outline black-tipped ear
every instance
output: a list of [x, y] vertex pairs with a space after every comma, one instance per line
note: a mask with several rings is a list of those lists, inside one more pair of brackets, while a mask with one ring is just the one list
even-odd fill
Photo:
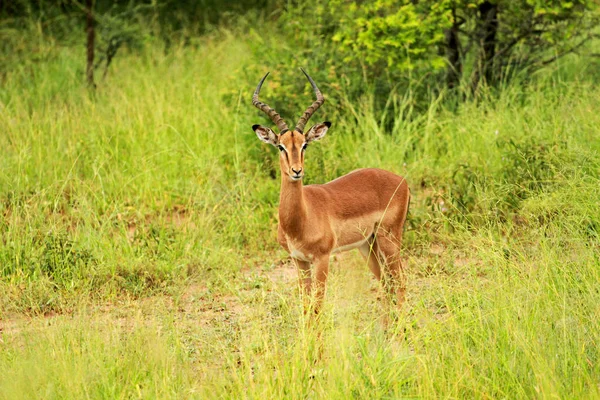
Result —
[[331, 123], [327, 121], [326, 122], [315, 124], [317, 125], [312, 126], [305, 136], [306, 136], [306, 141], [309, 142], [319, 140], [323, 138], [327, 132], [327, 131], [331, 125]]
[[256, 134], [259, 139], [264, 142], [272, 145], [277, 146], [279, 141], [277, 135], [269, 128], [256, 124], [252, 126], [252, 128]]

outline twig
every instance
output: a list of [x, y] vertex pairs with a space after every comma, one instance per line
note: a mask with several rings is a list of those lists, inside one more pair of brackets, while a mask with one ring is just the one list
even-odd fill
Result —
[[554, 56], [540, 62], [540, 65], [544, 66], [549, 64], [566, 55], [574, 52], [581, 47], [586, 43], [593, 37], [592, 35], [588, 35], [587, 37], [582, 40], [577, 44], [569, 49], [562, 52]]

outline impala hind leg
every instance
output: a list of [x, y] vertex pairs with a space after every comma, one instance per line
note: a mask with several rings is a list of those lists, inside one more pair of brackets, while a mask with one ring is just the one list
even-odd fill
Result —
[[381, 236], [374, 237], [358, 249], [367, 261], [370, 269], [375, 276], [382, 284], [391, 301], [401, 306], [405, 297], [405, 280], [400, 255], [400, 245], [393, 239], [391, 239], [382, 234]]
[[370, 270], [379, 282], [381, 279], [381, 265], [378, 259], [378, 249], [376, 241], [375, 236], [371, 236], [366, 243], [359, 247], [359, 251], [366, 260]]
[[382, 282], [385, 289], [391, 302], [395, 303], [400, 310], [405, 300], [406, 283], [406, 279], [400, 255], [400, 240], [389, 234], [382, 234], [376, 238], [378, 246], [384, 258], [382, 276]]
[[367, 243], [359, 248], [360, 252], [366, 259], [370, 269], [378, 280], [382, 285], [385, 293], [383, 301], [384, 308], [382, 321], [384, 329], [387, 330], [390, 322], [390, 316], [394, 310], [394, 303], [398, 303], [397, 298], [393, 298], [394, 290], [392, 286], [396, 283], [389, 272], [390, 268], [387, 264], [388, 257], [387, 257], [378, 244], [379, 240], [375, 235], [367, 241]]

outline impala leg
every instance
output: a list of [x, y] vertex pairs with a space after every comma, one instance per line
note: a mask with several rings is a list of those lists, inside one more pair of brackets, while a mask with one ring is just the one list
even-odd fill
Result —
[[367, 261], [367, 263], [371, 271], [379, 282], [381, 279], [381, 266], [377, 257], [378, 249], [377, 244], [374, 237], [368, 239], [367, 243], [358, 248], [363, 256]]
[[406, 278], [402, 263], [400, 257], [399, 253], [392, 255], [392, 259], [389, 263], [388, 269], [390, 274], [390, 286], [389, 290], [390, 296], [393, 300], [395, 295], [395, 302], [398, 308], [401, 309], [406, 297]]
[[369, 240], [366, 244], [359, 248], [360, 251], [367, 261], [370, 269], [377, 279], [381, 281], [387, 293], [392, 294], [392, 301], [400, 306], [403, 302], [405, 297], [405, 282], [404, 273], [400, 256], [400, 246], [396, 241], [385, 236], [381, 235]]
[[[390, 321], [390, 316], [394, 310], [396, 304], [400, 308], [404, 299], [401, 264], [398, 258], [395, 259], [393, 252], [398, 250], [387, 240], [383, 240], [378, 236], [372, 239], [366, 244], [359, 248], [360, 252], [367, 260], [369, 267], [375, 276], [381, 283], [385, 293], [383, 301], [384, 303], [383, 323], [384, 329], [388, 328]], [[384, 242], [383, 247], [379, 245], [380, 241]]]
[[385, 262], [383, 274], [383, 285], [391, 302], [396, 304], [400, 310], [405, 300], [406, 280], [400, 255], [400, 244], [398, 239], [390, 238], [390, 235], [382, 235], [377, 237], [377, 243], [380, 250], [385, 258]]
[[321, 308], [325, 294], [326, 288], [326, 283], [329, 271], [329, 254], [326, 255], [319, 258], [315, 261], [315, 285], [314, 310], [315, 314], [320, 314]]
[[296, 265], [298, 270], [299, 285], [301, 292], [301, 296], [303, 300], [305, 313], [309, 310], [311, 301], [311, 294], [312, 282], [310, 266], [309, 262], [297, 259], [293, 259]]

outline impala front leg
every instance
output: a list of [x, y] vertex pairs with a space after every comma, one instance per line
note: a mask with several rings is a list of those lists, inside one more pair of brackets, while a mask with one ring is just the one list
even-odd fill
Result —
[[305, 313], [310, 309], [311, 296], [312, 280], [311, 276], [310, 263], [306, 261], [301, 260], [294, 258], [294, 261], [298, 269], [299, 286], [301, 291], [301, 295], [303, 300]]
[[326, 287], [326, 283], [329, 271], [329, 264], [330, 258], [329, 254], [316, 258], [315, 265], [315, 289], [314, 306], [314, 310], [315, 314], [319, 314], [323, 301], [325, 295]]

